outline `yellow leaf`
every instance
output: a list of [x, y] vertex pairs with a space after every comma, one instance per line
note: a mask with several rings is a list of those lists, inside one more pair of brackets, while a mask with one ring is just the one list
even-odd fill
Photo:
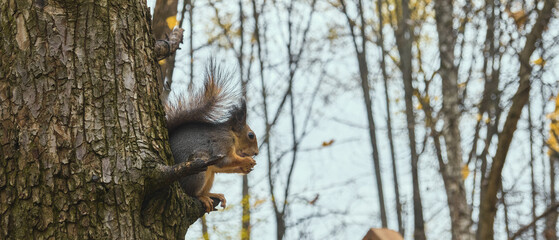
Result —
[[548, 154], [550, 155], [555, 154], [559, 151], [559, 146], [557, 136], [559, 136], [559, 95], [555, 100], [556, 104], [555, 109], [555, 111], [547, 115], [547, 116], [551, 121], [550, 126], [549, 137], [547, 141], [547, 145], [549, 146]]
[[541, 58], [541, 57], [531, 62], [537, 65], [544, 66], [546, 62], [543, 58]]
[[485, 123], [488, 123], [492, 120], [488, 117], [485, 118]]
[[418, 104], [416, 107], [416, 109], [421, 110], [422, 109], [422, 105], [423, 104], [419, 103]]
[[319, 198], [319, 194], [316, 194], [314, 198], [315, 199], [313, 199], [308, 202], [310, 205], [314, 205], [317, 201]]
[[260, 199], [256, 199], [254, 203], [253, 204], [252, 208], [255, 208], [261, 205], [266, 202], [266, 199], [262, 199], [264, 198]]
[[480, 121], [482, 119], [482, 115], [478, 113], [477, 112], [476, 119], [478, 121]]
[[427, 104], [431, 103], [430, 102], [430, 98], [428, 94], [427, 94], [423, 97], [423, 101]]
[[329, 146], [333, 144], [334, 140], [333, 139], [327, 142], [325, 140], [322, 144], [323, 147], [325, 147]]
[[165, 61], [167, 60], [163, 59], [159, 61], [158, 60], [159, 65], [163, 65], [167, 62]]
[[460, 88], [464, 88], [466, 86], [466, 82], [461, 82], [463, 83], [459, 83], [458, 86]]
[[177, 24], [177, 20], [176, 16], [171, 16], [167, 18], [166, 21], [168, 25], [169, 29], [173, 29]]
[[329, 32], [327, 38], [328, 40], [332, 41], [338, 38], [339, 36], [339, 35], [336, 28], [332, 27], [329, 30]]
[[337, 8], [341, 8], [341, 5], [339, 1], [329, 1], [327, 2], [333, 6], [333, 7]]
[[514, 19], [515, 23], [519, 29], [521, 29], [525, 23], [527, 19], [527, 17], [525, 11], [521, 9], [521, 10], [513, 12], [509, 9], [505, 9], [506, 13], [512, 18]]
[[462, 170], [461, 168], [462, 180], [464, 180], [468, 177], [469, 173], [470, 172], [468, 167], [467, 165], [463, 165]]
[[388, 54], [388, 55], [394, 63], [400, 64], [399, 63], [399, 58], [397, 58], [397, 57], [390, 54]]

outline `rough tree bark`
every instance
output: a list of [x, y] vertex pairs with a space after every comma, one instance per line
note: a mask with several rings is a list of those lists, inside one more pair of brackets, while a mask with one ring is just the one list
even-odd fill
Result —
[[174, 181], [183, 175], [202, 170], [210, 162], [198, 161], [192, 166], [187, 164], [171, 167], [172, 157], [167, 141], [163, 107], [160, 103], [156, 79], [157, 65], [150, 25], [150, 15], [144, 1], [25, 1], [1, 0], [0, 5], [0, 33], [3, 37], [0, 43], [0, 139], [0, 239], [52, 238], [57, 239], [183, 239], [189, 225], [204, 213], [201, 203], [183, 193]]

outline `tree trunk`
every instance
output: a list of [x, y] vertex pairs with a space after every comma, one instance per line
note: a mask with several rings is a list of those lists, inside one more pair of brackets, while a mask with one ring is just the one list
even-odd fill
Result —
[[356, 47], [356, 51], [361, 79], [361, 85], [364, 96], [364, 100], [367, 110], [367, 114], [369, 126], [369, 132], [372, 150], [373, 150], [373, 160], [375, 179], [377, 186], [382, 227], [387, 229], [388, 225], [386, 210], [384, 200], [384, 195], [381, 171], [380, 168], [380, 158], [378, 149], [378, 145], [376, 137], [376, 125], [373, 116], [373, 111], [372, 100], [369, 92], [370, 90], [368, 76], [369, 72], [367, 60], [366, 48], [366, 39], [365, 24], [363, 8], [364, 7], [361, 0], [359, 0], [359, 14], [362, 25], [360, 28], [361, 36], [361, 54]]
[[408, 0], [402, 0], [401, 3], [402, 11], [402, 15], [398, 17], [398, 24], [397, 29], [395, 32], [397, 46], [400, 57], [400, 69], [402, 73], [404, 85], [404, 93], [406, 118], [410, 148], [411, 163], [412, 171], [413, 202], [414, 208], [414, 239], [421, 240], [426, 240], [424, 225], [423, 208], [422, 206], [419, 182], [418, 163], [419, 157], [417, 153], [415, 135], [415, 115], [413, 110], [412, 59], [412, 44], [413, 42], [412, 33], [409, 29], [408, 23], [411, 22], [409, 4]]
[[378, 145], [376, 137], [376, 129], [372, 108], [373, 108], [372, 103], [371, 97], [369, 92], [370, 88], [368, 81], [368, 69], [364, 54], [362, 51], [361, 53], [357, 52], [358, 57], [361, 80], [361, 86], [364, 97], [365, 106], [367, 111], [367, 116], [369, 127], [369, 131], [370, 141], [373, 152], [373, 162], [375, 181], [377, 185], [378, 196], [381, 218], [382, 228], [387, 228], [387, 217], [385, 207], [381, 173], [380, 166], [380, 162], [378, 150]]
[[[194, 47], [193, 43], [194, 33], [193, 26], [194, 28], [194, 21], [193, 16], [195, 4], [194, 6], [194, 0], [187, 0], [186, 5], [187, 3], [189, 15], [189, 50], [190, 62], [189, 60], [190, 75], [188, 87], [189, 90], [193, 88], [194, 70]], [[183, 21], [182, 18], [181, 21]]]
[[[369, 71], [366, 56], [366, 44], [367, 42], [365, 32], [365, 25], [362, 2], [360, 0], [358, 7], [359, 15], [362, 25], [358, 27], [360, 31], [359, 37], [354, 30], [356, 26], [354, 21], [350, 19], [344, 0], [340, 0], [344, 13], [347, 19], [349, 29], [351, 33], [352, 41], [354, 47], [360, 75], [361, 87], [362, 92], [367, 114], [368, 125], [372, 154], [373, 170], [377, 187], [382, 227], [387, 229], [387, 217], [385, 207], [382, 180], [380, 166], [380, 161], [378, 151], [378, 146], [376, 136], [376, 128], [373, 116], [372, 107], [372, 100], [370, 94], [370, 86], [368, 77]], [[357, 38], [361, 37], [361, 46], [359, 47], [357, 43]]]
[[402, 236], [406, 236], [404, 230], [402, 223], [402, 206], [400, 198], [396, 158], [395, 154], [392, 127], [391, 111], [389, 94], [388, 85], [388, 75], [386, 69], [385, 55], [384, 40], [383, 28], [384, 26], [383, 22], [382, 9], [382, 0], [377, 0], [377, 12], [379, 23], [379, 31], [378, 35], [379, 37], [378, 44], [380, 48], [380, 65], [384, 86], [385, 94], [385, 98], [387, 113], [387, 121], [388, 139], [391, 156], [394, 190], [395, 193], [396, 209], [398, 227], [398, 231]]
[[248, 183], [248, 178], [246, 175], [242, 176], [242, 199], [241, 203], [242, 207], [242, 216], [241, 221], [242, 225], [241, 234], [241, 239], [246, 240], [250, 240], [251, 229], [251, 225], [250, 221], [251, 217], [250, 204], [250, 189]]
[[[178, 0], [157, 0], [154, 10], [153, 23], [153, 34], [156, 39], [165, 39], [171, 32], [174, 26], [170, 26], [166, 19], [177, 15]], [[160, 93], [161, 93], [160, 97], [163, 104], [166, 104], [168, 96], [171, 90], [172, 81], [172, 77], [174, 69], [175, 58], [174, 54], [163, 61], [159, 63], [161, 69], [158, 72], [157, 77], [159, 85]]]
[[440, 165], [446, 192], [451, 221], [452, 240], [464, 240], [473, 239], [473, 234], [470, 228], [472, 224], [471, 217], [471, 212], [466, 197], [466, 193], [462, 178], [461, 171], [463, 163], [462, 158], [460, 123], [460, 118], [461, 114], [459, 106], [461, 101], [459, 98], [458, 87], [458, 69], [454, 64], [455, 59], [454, 54], [454, 47], [456, 43], [456, 36], [452, 24], [453, 19], [452, 14], [453, 10], [453, 6], [451, 1], [440, 0], [435, 2], [436, 19], [439, 44], [440, 67], [438, 75], [442, 78], [442, 92], [443, 98], [442, 115], [444, 122], [442, 133], [445, 143], [447, 160], [446, 164]]
[[183, 239], [189, 225], [204, 213], [201, 203], [185, 195], [175, 182], [155, 192], [147, 191], [161, 166], [172, 164], [172, 156], [167, 141], [167, 132], [156, 80], [157, 65], [154, 53], [154, 43], [150, 27], [150, 15], [144, 1], [48, 1], [24, 1], [2, 0], [0, 4], [0, 33], [3, 37], [0, 48], [0, 109], [0, 239], [137, 239]]
[[285, 216], [281, 213], [276, 213], [276, 239], [278, 240], [282, 240], [284, 237], [286, 230], [285, 220]]
[[[531, 197], [532, 205], [531, 207], [532, 221], [536, 221], [536, 216], [537, 202], [536, 204], [537, 189], [534, 168], [535, 158], [533, 148], [534, 142], [533, 129], [534, 129], [532, 121], [531, 104], [532, 103], [528, 103], [528, 124], [529, 136], [530, 144], [529, 142], [530, 152], [530, 167], [531, 189]], [[532, 228], [532, 238], [536, 240], [538, 239], [537, 234], [537, 229], [535, 224]]]
[[510, 228], [509, 226], [508, 205], [506, 201], [506, 196], [507, 192], [502, 192], [501, 190], [501, 202], [503, 206], [504, 217], [505, 227], [505, 231], [507, 235], [507, 239], [509, 239], [511, 236]]
[[204, 215], [201, 219], [200, 224], [201, 222], [202, 228], [202, 237], [204, 240], [208, 240], [210, 239], [208, 229], [207, 222], [205, 217]]
[[477, 234], [477, 239], [492, 240], [494, 231], [493, 230], [494, 220], [497, 209], [497, 194], [501, 187], [501, 175], [512, 139], [524, 106], [529, 101], [530, 85], [530, 78], [532, 70], [529, 61], [532, 54], [536, 48], [536, 44], [542, 37], [542, 35], [552, 15], [552, 11], [556, 4], [556, 0], [545, 0], [544, 6], [537, 17], [535, 22], [531, 30], [527, 35], [525, 44], [519, 55], [520, 68], [518, 73], [519, 85], [515, 94], [512, 99], [512, 103], [501, 132], [498, 138], [497, 149], [494, 157], [486, 184], [480, 200], [480, 207], [479, 220]]
[[[555, 188], [556, 186], [555, 182], [556, 178], [556, 165], [559, 160], [559, 150], [558, 146], [559, 140], [559, 132], [557, 131], [559, 124], [559, 118], [554, 116], [551, 120], [549, 135], [550, 135], [547, 144], [549, 148], [549, 177], [550, 181], [549, 190], [550, 206], [556, 205], [557, 201]], [[556, 230], [558, 215], [556, 211], [555, 211], [546, 216], [545, 224], [545, 228], [543, 234], [546, 240], [557, 240], [557, 232]], [[556, 98], [555, 114], [559, 113], [559, 94]]]
[[[551, 201], [550, 202], [550, 206], [556, 205], [557, 201], [556, 194], [555, 190], [556, 162], [559, 161], [559, 153], [552, 150], [550, 158], [550, 196]], [[556, 227], [557, 225], [558, 213], [555, 211], [547, 215], [545, 223], [544, 236], [546, 240], [557, 240], [557, 234]]]
[[[240, 43], [238, 52], [237, 56], [239, 67], [239, 71], [241, 82], [242, 95], [245, 100], [248, 100], [247, 93], [247, 86], [250, 79], [250, 64], [246, 71], [247, 73], [245, 78], [244, 71], [245, 73], [244, 56], [244, 44], [245, 42], [243, 37], [245, 33], [244, 28], [244, 21], [245, 17], [244, 13], [242, 0], [239, 0], [238, 4], [239, 8], [239, 19], [240, 25], [239, 32], [240, 30], [239, 39]], [[241, 240], [250, 240], [251, 236], [251, 224], [250, 193], [249, 180], [247, 175], [242, 175], [242, 198], [241, 203], [242, 207], [241, 226]]]

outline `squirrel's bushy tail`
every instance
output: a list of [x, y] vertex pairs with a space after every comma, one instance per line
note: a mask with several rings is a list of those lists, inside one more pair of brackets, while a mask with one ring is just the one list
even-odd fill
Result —
[[236, 93], [231, 86], [231, 75], [221, 69], [216, 65], [215, 61], [211, 60], [206, 69], [204, 87], [197, 91], [193, 91], [188, 98], [185, 94], [179, 94], [173, 103], [168, 103], [166, 107], [167, 121], [167, 127], [169, 131], [176, 128], [185, 123], [217, 123], [226, 120], [228, 109], [227, 105], [238, 98]]

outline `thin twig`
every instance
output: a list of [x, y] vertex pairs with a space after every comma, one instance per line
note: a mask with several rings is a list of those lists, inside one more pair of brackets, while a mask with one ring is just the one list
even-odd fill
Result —
[[517, 231], [509, 240], [512, 240], [518, 237], [524, 233], [527, 230], [534, 226], [537, 221], [546, 216], [557, 211], [557, 208], [559, 208], [559, 203], [554, 203], [556, 204], [552, 205], [540, 215], [535, 218], [530, 224], [524, 226]]

